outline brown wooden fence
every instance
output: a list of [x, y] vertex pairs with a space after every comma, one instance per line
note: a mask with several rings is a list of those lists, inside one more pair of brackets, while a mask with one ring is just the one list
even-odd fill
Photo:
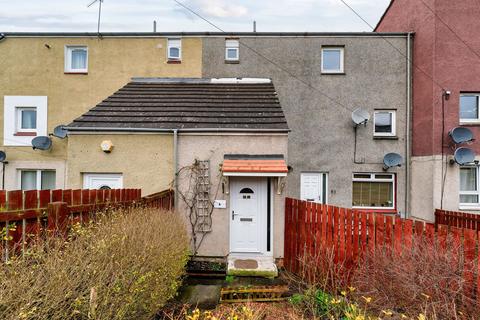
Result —
[[445, 225], [460, 228], [472, 229], [473, 230], [480, 231], [480, 215], [476, 214], [461, 212], [450, 211], [437, 209], [435, 212], [435, 226], [441, 225]]
[[[448, 239], [453, 239], [463, 251], [464, 263], [477, 266], [478, 270], [474, 275], [469, 275], [469, 282], [475, 283], [474, 294], [480, 286], [480, 261], [478, 254], [480, 232], [470, 229], [463, 229], [439, 224], [436, 232], [434, 224], [404, 219], [398, 217], [359, 211], [287, 198], [285, 209], [285, 242], [284, 265], [287, 270], [297, 274], [302, 270], [301, 259], [304, 255], [313, 256], [323, 253], [325, 249], [333, 249], [336, 260], [354, 266], [362, 254], [368, 251], [373, 252], [377, 250], [399, 254], [412, 248], [415, 241], [428, 241], [434, 244], [445, 245]], [[480, 298], [480, 292], [476, 295]]]
[[94, 218], [96, 213], [108, 207], [126, 207], [134, 205], [141, 205], [171, 210], [173, 206], [173, 192], [167, 191], [141, 198], [141, 189], [115, 189], [113, 190], [62, 190], [0, 191], [0, 247], [2, 260], [8, 260], [11, 255], [24, 251], [28, 243], [34, 240], [53, 232], [65, 233], [69, 226], [78, 222], [82, 223]]

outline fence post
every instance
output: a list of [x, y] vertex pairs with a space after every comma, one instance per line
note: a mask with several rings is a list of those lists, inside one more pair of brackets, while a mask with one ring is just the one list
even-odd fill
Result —
[[56, 233], [58, 232], [62, 234], [66, 232], [68, 216], [68, 207], [66, 202], [52, 202], [54, 203], [49, 203], [47, 208], [48, 230], [52, 233]]

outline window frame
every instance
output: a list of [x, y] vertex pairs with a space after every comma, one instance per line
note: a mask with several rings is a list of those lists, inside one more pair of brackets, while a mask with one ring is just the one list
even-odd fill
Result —
[[[364, 172], [354, 172], [352, 175], [352, 209], [366, 210], [387, 211], [396, 211], [397, 206], [396, 187], [396, 174], [394, 173]], [[353, 182], [371, 182], [375, 183], [386, 182], [391, 182], [392, 186], [392, 207], [375, 207], [367, 206], [369, 207], [361, 206], [353, 206]], [[380, 179], [376, 178], [377, 175], [382, 176], [386, 176], [388, 175], [392, 178], [388, 179]], [[356, 178], [355, 175], [369, 175], [369, 178]]]
[[[458, 199], [459, 203], [459, 209], [468, 210], [476, 210], [480, 208], [480, 181], [479, 176], [480, 170], [480, 166], [476, 165], [463, 165], [465, 166], [460, 166], [459, 175]], [[476, 170], [476, 182], [475, 180], [476, 191], [464, 191], [460, 190], [460, 173], [462, 168], [475, 168]], [[476, 195], [478, 198], [477, 203], [464, 203], [460, 202], [460, 196], [463, 195]]]
[[[84, 74], [88, 73], [89, 55], [89, 53], [88, 46], [84, 45], [66, 45], [65, 48], [65, 65], [64, 72], [68, 74]], [[86, 53], [86, 59], [85, 68], [83, 69], [73, 69], [72, 66], [72, 52], [76, 49], [83, 49]]]
[[[321, 73], [324, 74], [344, 74], [345, 72], [344, 64], [345, 56], [345, 47], [343, 46], [323, 46], [321, 49]], [[340, 52], [340, 69], [335, 70], [329, 69], [325, 69], [324, 66], [324, 52], [327, 51], [331, 51], [334, 50], [339, 50]]]
[[300, 198], [305, 201], [308, 201], [308, 200], [302, 198], [303, 194], [303, 179], [304, 175], [310, 175], [314, 174], [316, 175], [320, 175], [320, 192], [321, 199], [318, 199], [318, 201], [313, 201], [314, 204], [315, 203], [324, 204], [328, 204], [329, 197], [328, 196], [329, 181], [329, 176], [328, 172], [322, 171], [304, 171], [300, 173]]
[[[373, 125], [373, 135], [376, 137], [396, 137], [396, 110], [382, 109], [376, 109], [378, 110], [374, 110]], [[377, 113], [390, 113], [392, 116], [392, 129], [390, 133], [386, 132], [376, 132], [375, 127], [376, 117]]]
[[[182, 39], [180, 38], [167, 38], [167, 60], [170, 61], [181, 61], [182, 59]], [[170, 55], [170, 49], [172, 48], [178, 48], [179, 52], [179, 53], [178, 57], [174, 57]], [[179, 45], [173, 45], [172, 42], [174, 41], [178, 41]]]
[[[480, 124], [480, 92], [461, 92], [459, 98], [458, 103], [458, 109], [459, 123], [462, 124]], [[461, 98], [465, 96], [473, 96], [477, 98], [477, 111], [478, 117], [475, 119], [469, 119], [461, 118]]]
[[[235, 62], [240, 60], [239, 53], [239, 40], [237, 39], [226, 39], [225, 42], [225, 60], [229, 62], [235, 61]], [[236, 52], [236, 57], [234, 58], [229, 58], [228, 55], [228, 51], [234, 49]], [[232, 45], [231, 43], [235, 43], [234, 42], [236, 43]], [[229, 43], [230, 41], [230, 45]]]
[[[31, 133], [36, 135], [38, 127], [38, 112], [37, 107], [33, 106], [16, 106], [15, 109], [15, 134], [20, 133]], [[26, 128], [22, 128], [22, 125], [23, 115], [22, 111], [31, 110], [32, 108], [35, 112], [35, 128], [30, 128], [32, 129]]]
[[[19, 168], [18, 170], [17, 168], [18, 174], [17, 184], [18, 186], [18, 190], [23, 190], [22, 187], [22, 173], [25, 171], [31, 171], [36, 172], [36, 189], [31, 189], [34, 190], [53, 190], [56, 188], [57, 182], [57, 170], [55, 169], [39, 169], [23, 168]], [[55, 185], [53, 189], [42, 189], [42, 173], [46, 171], [55, 173]]]

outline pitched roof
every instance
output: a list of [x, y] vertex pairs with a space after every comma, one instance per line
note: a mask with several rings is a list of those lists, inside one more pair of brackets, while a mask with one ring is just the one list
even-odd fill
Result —
[[138, 78], [129, 83], [65, 127], [70, 131], [154, 131], [170, 129], [226, 131], [234, 130], [259, 131], [288, 131], [287, 123], [274, 87], [271, 81], [267, 79], [186, 79], [164, 78]]

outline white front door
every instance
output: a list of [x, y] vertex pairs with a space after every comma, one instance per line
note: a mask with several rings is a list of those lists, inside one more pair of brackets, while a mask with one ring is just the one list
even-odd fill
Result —
[[326, 203], [326, 185], [327, 173], [320, 173], [310, 172], [308, 173], [301, 173], [301, 200], [314, 202], [321, 203]]
[[267, 206], [267, 179], [263, 178], [245, 177], [232, 177], [230, 183], [230, 196], [231, 202], [230, 211], [230, 252], [242, 253], [255, 252], [262, 253], [266, 250], [267, 226], [266, 228]]
[[85, 173], [83, 179], [83, 189], [119, 189], [123, 188], [123, 178], [122, 174], [115, 174], [89, 173]]

